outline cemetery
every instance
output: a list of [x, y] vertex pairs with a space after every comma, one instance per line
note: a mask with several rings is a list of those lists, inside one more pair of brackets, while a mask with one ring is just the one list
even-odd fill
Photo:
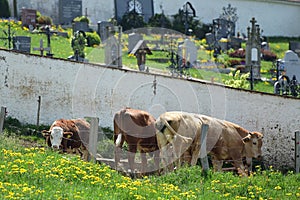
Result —
[[[156, 119], [162, 111], [177, 110], [203, 114], [238, 123], [252, 131], [256, 130], [264, 133], [263, 161], [254, 160], [258, 165], [257, 173], [267, 175], [259, 170], [278, 170], [283, 173], [299, 172], [298, 137], [299, 131], [300, 65], [300, 38], [268, 37], [264, 36], [263, 27], [255, 17], [249, 16], [246, 35], [241, 35], [235, 31], [238, 18], [235, 6], [224, 5], [223, 11], [218, 18], [211, 19], [211, 27], [201, 37], [194, 35], [190, 24], [198, 14], [190, 2], [185, 3], [181, 12], [184, 25], [180, 31], [165, 28], [137, 27], [127, 30], [113, 21], [99, 21], [96, 28], [91, 26], [88, 16], [82, 14], [83, 7], [80, 0], [69, 1], [59, 0], [59, 25], [37, 22], [37, 9], [23, 9], [20, 21], [13, 19], [0, 19], [0, 79], [2, 83], [0, 87], [1, 94], [0, 99], [6, 110], [0, 115], [9, 115], [8, 119], [17, 119], [22, 124], [37, 124], [27, 134], [35, 136], [41, 129], [59, 118], [79, 118], [98, 119], [96, 138], [98, 147], [93, 156], [100, 159], [112, 159], [112, 126], [113, 114], [125, 106], [149, 111]], [[143, 11], [134, 0], [131, 14], [141, 17]], [[297, 191], [289, 191], [293, 197], [300, 197], [299, 188], [292, 188]], [[150, 23], [152, 19], [150, 15], [153, 10], [148, 10], [146, 21]], [[175, 195], [189, 198], [182, 192]], [[277, 185], [271, 185], [272, 189], [279, 190]], [[195, 198], [202, 195], [198, 192]], [[261, 195], [266, 198], [268, 193]], [[120, 13], [123, 7], [118, 7]], [[225, 192], [222, 197], [227, 197]], [[127, 195], [133, 197], [133, 193]]]

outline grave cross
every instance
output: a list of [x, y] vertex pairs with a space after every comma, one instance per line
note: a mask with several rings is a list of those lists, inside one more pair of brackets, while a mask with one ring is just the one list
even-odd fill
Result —
[[[39, 33], [41, 33], [46, 34], [47, 38], [47, 44], [48, 50], [47, 48], [48, 53], [45, 55], [49, 56], [53, 56], [53, 54], [51, 52], [51, 34], [52, 34], [50, 30], [50, 27], [48, 26], [46, 26], [45, 31]], [[45, 48], [44, 50], [46, 50]]]
[[4, 34], [8, 37], [0, 37], [0, 39], [4, 40], [8, 40], [8, 48], [11, 49], [12, 37], [14, 35], [14, 31], [12, 34], [11, 30], [11, 26], [12, 25], [8, 24], [8, 31], [7, 32], [4, 30], [3, 29]]
[[41, 56], [44, 56], [44, 51], [46, 51], [50, 52], [50, 48], [48, 47], [44, 48], [43, 45], [43, 41], [41, 38], [40, 43], [40, 47], [34, 47], [33, 50], [36, 51], [40, 51]]

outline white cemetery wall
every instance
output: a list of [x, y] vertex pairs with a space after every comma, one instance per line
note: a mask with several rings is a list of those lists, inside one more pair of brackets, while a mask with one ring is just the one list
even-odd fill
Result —
[[40, 124], [50, 124], [59, 118], [99, 117], [101, 127], [113, 127], [112, 121], [114, 113], [123, 107], [127, 106], [148, 111], [156, 117], [166, 111], [179, 110], [204, 114], [231, 121], [241, 125], [250, 131], [263, 131], [265, 135], [263, 149], [263, 153], [267, 164], [279, 167], [293, 167], [292, 158], [294, 154], [292, 150], [294, 143], [292, 139], [295, 131], [299, 129], [300, 120], [299, 115], [300, 106], [299, 99], [287, 98], [277, 96], [229, 88], [218, 85], [198, 81], [178, 79], [167, 76], [113, 68], [85, 63], [78, 63], [65, 60], [55, 59], [0, 50], [0, 65], [1, 69], [0, 78], [0, 98], [1, 106], [6, 106], [9, 116], [16, 118], [25, 123], [35, 124], [37, 119], [38, 97], [41, 95]]

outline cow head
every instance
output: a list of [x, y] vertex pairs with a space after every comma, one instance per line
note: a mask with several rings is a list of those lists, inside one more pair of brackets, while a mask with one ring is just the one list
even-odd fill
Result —
[[64, 132], [62, 128], [60, 127], [53, 127], [51, 131], [44, 131], [42, 132], [44, 137], [46, 138], [46, 143], [47, 141], [48, 146], [52, 147], [52, 149], [60, 149], [62, 148], [62, 144], [63, 138], [68, 138], [74, 134], [71, 132]]
[[261, 157], [262, 153], [261, 149], [262, 145], [263, 134], [262, 134], [258, 132], [249, 132], [249, 134], [245, 137], [242, 139], [245, 145], [245, 149], [246, 157], [258, 158]]

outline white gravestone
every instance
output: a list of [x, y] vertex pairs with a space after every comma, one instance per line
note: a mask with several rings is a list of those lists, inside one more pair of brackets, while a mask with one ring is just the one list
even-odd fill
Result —
[[284, 59], [284, 68], [286, 72], [286, 74], [291, 80], [295, 74], [297, 80], [299, 81], [300, 79], [300, 60], [296, 53], [290, 50], [289, 49], [285, 54]]

